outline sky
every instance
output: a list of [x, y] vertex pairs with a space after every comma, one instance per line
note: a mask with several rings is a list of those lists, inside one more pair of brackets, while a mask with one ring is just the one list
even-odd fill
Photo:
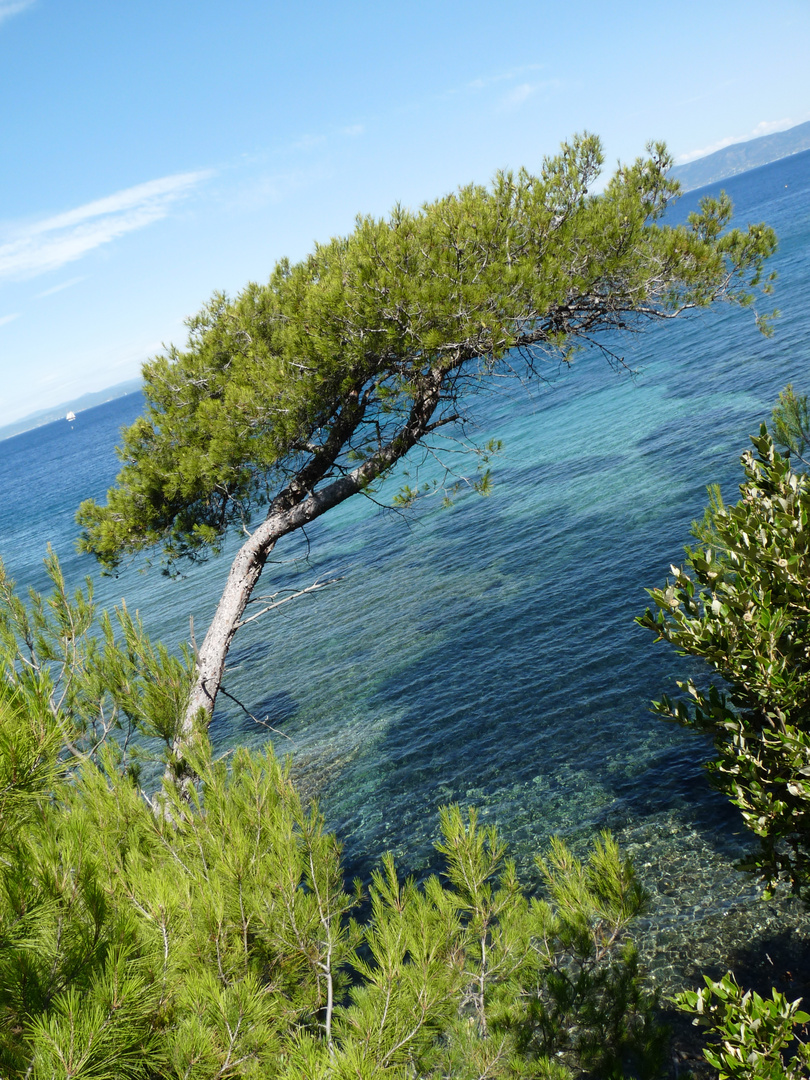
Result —
[[684, 0], [677, 6], [630, 0], [521, 0], [343, 1], [205, 0], [0, 0], [0, 425], [137, 376], [142, 362], [170, 343], [183, 347], [186, 320], [218, 289], [234, 295], [249, 281], [265, 281], [279, 257], [303, 258], [317, 241], [350, 232], [357, 214], [385, 215], [397, 202], [412, 208], [470, 182], [487, 183], [499, 167], [535, 170], [572, 134], [588, 130], [602, 137], [608, 170], [641, 154], [650, 139], [664, 139], [678, 162], [810, 119], [810, 4], [801, 0], [745, 0]]

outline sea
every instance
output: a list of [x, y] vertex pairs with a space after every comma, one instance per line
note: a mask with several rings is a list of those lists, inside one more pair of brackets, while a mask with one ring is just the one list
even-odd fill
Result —
[[[787, 383], [810, 392], [810, 151], [727, 180], [738, 225], [765, 220], [779, 233], [775, 303], [782, 310], [771, 339], [757, 333], [752, 312], [722, 307], [608, 342], [626, 366], [611, 366], [596, 349], [528, 384], [504, 381], [469, 402], [477, 440], [502, 439], [488, 498], [462, 488], [449, 509], [428, 496], [406, 513], [384, 509], [402, 483], [430, 475], [436, 465], [416, 457], [369, 499], [359, 495], [279, 545], [260, 582], [260, 595], [282, 597], [316, 582], [337, 580], [250, 623], [236, 637], [211, 732], [217, 754], [272, 741], [277, 753], [291, 756], [296, 779], [342, 841], [347, 878], [367, 879], [383, 852], [392, 851], [402, 872], [422, 877], [442, 867], [434, 849], [440, 806], [458, 801], [501, 829], [528, 888], [541, 886], [535, 859], [556, 833], [582, 854], [603, 829], [613, 832], [652, 898], [636, 934], [644, 965], [665, 992], [731, 968], [755, 981], [794, 979], [810, 934], [803, 910], [787, 894], [765, 901], [755, 881], [734, 867], [752, 846], [737, 813], [708, 783], [704, 765], [712, 750], [702, 737], [652, 716], [649, 700], [676, 691], [675, 679], [707, 674], [633, 623], [649, 602], [645, 589], [662, 584], [707, 503], [706, 485], [719, 482], [727, 500], [735, 500], [741, 476], [739, 458]], [[142, 564], [102, 578], [92, 558], [75, 551], [77, 505], [88, 496], [101, 499], [117, 473], [116, 441], [143, 408], [140, 394], [133, 394], [0, 442], [0, 554], [20, 590], [46, 587], [42, 559], [51, 543], [73, 588], [91, 576], [100, 606], [137, 608], [149, 632], [172, 648], [202, 635], [215, 608], [235, 546], [176, 580]], [[718, 185], [684, 196], [674, 214], [680, 219]], [[459, 475], [473, 465], [456, 454]]]

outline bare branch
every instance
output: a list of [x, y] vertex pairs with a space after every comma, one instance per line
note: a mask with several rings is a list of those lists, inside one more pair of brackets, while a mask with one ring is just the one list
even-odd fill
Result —
[[[312, 584], [268, 605], [260, 611], [241, 621], [236, 625], [238, 629], [256, 620], [265, 614], [295, 599], [322, 589], [343, 580], [342, 575], [325, 581], [317, 580]], [[260, 602], [266, 600], [273, 600], [278, 593], [266, 597], [258, 597], [249, 599], [246, 603]]]

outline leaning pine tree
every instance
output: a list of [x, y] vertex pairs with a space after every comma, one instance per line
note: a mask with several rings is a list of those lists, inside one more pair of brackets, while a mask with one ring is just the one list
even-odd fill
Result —
[[250, 284], [233, 301], [217, 294], [191, 322], [186, 350], [172, 349], [144, 365], [145, 413], [123, 435], [121, 471], [104, 507], [87, 500], [79, 510], [83, 547], [110, 569], [137, 552], [160, 545], [168, 561], [199, 558], [219, 546], [231, 526], [247, 530], [197, 659], [196, 679], [175, 739], [177, 770], [195, 730], [211, 717], [230, 645], [268, 557], [279, 540], [380, 479], [416, 445], [426, 446], [436, 431], [464, 430], [468, 387], [493, 374], [534, 375], [544, 360], [566, 357], [607, 330], [631, 330], [721, 301], [749, 306], [776, 241], [772, 230], [762, 225], [731, 231], [729, 199], [705, 199], [686, 224], [670, 227], [659, 222], [680, 187], [666, 176], [672, 161], [661, 144], [650, 148], [650, 156], [618, 170], [600, 195], [589, 194], [604, 161], [597, 137], [577, 137], [535, 177], [524, 170], [497, 174], [491, 187], [468, 186], [413, 213], [397, 206], [388, 220], [360, 217], [352, 234], [318, 246], [302, 263], [279, 262], [266, 285]]

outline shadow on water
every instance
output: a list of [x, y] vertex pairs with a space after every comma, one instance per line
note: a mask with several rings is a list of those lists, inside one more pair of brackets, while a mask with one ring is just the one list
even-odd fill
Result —
[[[283, 686], [288, 699], [283, 725], [308, 794], [318, 794], [329, 826], [343, 841], [348, 875], [366, 878], [384, 850], [393, 850], [403, 870], [421, 874], [436, 868], [437, 806], [454, 801], [477, 806], [483, 820], [501, 824], [527, 881], [537, 883], [531, 857], [556, 831], [581, 849], [599, 828], [611, 827], [653, 896], [651, 913], [640, 929], [642, 944], [663, 986], [675, 986], [717, 960], [780, 934], [797, 918], [788, 904], [760, 905], [753, 881], [733, 868], [752, 844], [735, 810], [709, 786], [703, 763], [711, 754], [706, 740], [649, 715], [649, 699], [675, 692], [674, 679], [700, 674], [700, 666], [673, 653], [632, 622], [648, 603], [643, 587], [662, 583], [672, 562], [681, 563], [691, 520], [703, 516], [706, 483], [718, 482], [731, 499], [740, 481], [739, 456], [795, 367], [778, 339], [765, 343], [722, 312], [681, 327], [678, 337], [649, 335], [639, 357], [639, 390], [591, 370], [583, 387], [573, 372], [540, 403], [495, 401], [482, 429], [507, 441], [491, 500], [463, 499], [447, 514], [427, 514], [408, 529], [350, 511], [312, 529], [311, 575], [353, 562], [354, 568], [335, 593], [318, 598], [315, 616], [294, 612], [282, 628], [258, 632], [235, 658], [254, 687], [241, 693], [254, 715], [271, 687]], [[805, 279], [799, 276], [779, 304], [801, 296]]]
[[250, 743], [266, 741], [268, 737], [274, 737], [279, 743], [278, 750], [282, 749], [284, 723], [292, 718], [298, 711], [298, 705], [292, 696], [283, 690], [272, 693], [259, 700], [244, 706], [228, 697], [228, 686], [227, 681], [219, 693], [226, 694], [229, 706], [228, 710], [217, 710], [209, 729], [212, 741], [216, 744], [226, 740], [240, 743], [244, 742], [242, 736], [250, 736]]
[[[673, 523], [652, 512], [638, 514], [643, 527], [628, 530], [624, 517], [591, 505], [584, 516], [567, 509], [537, 512], [530, 521], [533, 538], [509, 536], [519, 527], [503, 511], [509, 503], [491, 502], [484, 517], [475, 514], [476, 549], [497, 555], [468, 596], [453, 594], [454, 574], [470, 564], [468, 508], [462, 507], [453, 522], [435, 524], [445, 578], [451, 587], [410, 632], [425, 635], [416, 661], [398, 662], [393, 626], [398, 618], [395, 595], [375, 633], [382, 643], [390, 636], [392, 654], [367, 691], [364, 714], [381, 718], [370, 739], [364, 726], [334, 754], [327, 745], [296, 761], [307, 794], [318, 794], [329, 825], [343, 841], [347, 877], [366, 880], [383, 851], [393, 850], [403, 871], [423, 877], [442, 868], [435, 852], [439, 805], [455, 802], [478, 808], [484, 823], [497, 822], [507, 837], [526, 885], [539, 885], [533, 858], [553, 833], [565, 836], [580, 852], [600, 829], [612, 829], [652, 895], [651, 914], [640, 926], [639, 941], [662, 987], [687, 985], [706, 964], [785, 926], [785, 910], [777, 904], [763, 922], [755, 883], [733, 867], [752, 847], [737, 811], [709, 786], [703, 764], [711, 756], [708, 741], [649, 715], [649, 698], [672, 688], [672, 673], [691, 674], [696, 663], [677, 660], [632, 622], [646, 602], [641, 584], [661, 577], [659, 535], [672, 536]], [[411, 589], [421, 588], [419, 558], [410, 557]], [[551, 537], [566, 537], [565, 545], [546, 543]], [[512, 541], [521, 558], [508, 557]]]
[[[741, 220], [766, 218], [780, 234], [778, 303], [785, 313], [772, 340], [758, 338], [751, 322], [720, 310], [640, 338], [626, 356], [642, 377], [625, 381], [585, 356], [534, 397], [494, 395], [475, 410], [483, 436], [504, 437], [505, 449], [495, 464], [496, 493], [487, 502], [462, 497], [449, 513], [422, 512], [408, 521], [368, 516], [369, 504], [357, 498], [314, 524], [307, 539], [284, 543], [281, 562], [267, 567], [268, 592], [344, 573], [343, 583], [239, 633], [225, 685], [254, 714], [285, 732], [272, 738], [280, 755], [291, 748], [305, 793], [320, 795], [328, 826], [344, 841], [348, 876], [366, 876], [384, 850], [394, 850], [403, 869], [421, 874], [436, 866], [437, 806], [456, 800], [479, 807], [483, 820], [501, 824], [528, 882], [537, 883], [531, 856], [557, 831], [581, 850], [595, 830], [610, 826], [653, 896], [652, 910], [640, 927], [641, 947], [663, 985], [673, 986], [730, 957], [752, 970], [777, 958], [805, 923], [788, 900], [765, 905], [734, 863], [750, 843], [734, 810], [709, 787], [702, 764], [709, 755], [706, 741], [649, 715], [649, 699], [674, 690], [674, 678], [698, 671], [632, 624], [647, 602], [643, 586], [663, 582], [669, 563], [681, 561], [691, 519], [703, 514], [706, 484], [717, 480], [733, 498], [739, 478], [739, 456], [787, 381], [806, 382], [809, 155], [805, 154], [730, 181]], [[82, 413], [74, 431], [62, 423], [0, 444], [4, 546], [17, 584], [43, 587], [41, 561], [46, 535], [63, 555], [70, 581], [96, 568], [73, 551], [75, 509], [82, 497], [102, 498], [120, 466], [111, 450], [119, 427], [138, 416], [143, 402], [135, 396]], [[97, 582], [103, 604], [119, 603], [123, 591], [164, 641], [186, 640], [189, 614], [205, 626], [227, 566], [211, 564], [168, 589], [155, 575]], [[265, 743], [269, 732], [224, 701], [210, 730], [218, 749]], [[682, 217], [700, 196], [695, 192], [675, 208]], [[807, 962], [787, 956], [785, 972]]]
[[[631, 618], [644, 607], [637, 571], [641, 553], [632, 549], [633, 541], [605, 515], [592, 511], [587, 526], [558, 511], [536, 521], [537, 544], [523, 546], [520, 566], [500, 568], [496, 593], [481, 619], [475, 596], [465, 611], [457, 612], [439, 644], [421, 651], [418, 666], [395, 670], [378, 684], [368, 703], [369, 713], [393, 714], [368, 755], [361, 749], [340, 779], [339, 791], [323, 793], [357, 873], [388, 846], [414, 857], [413, 838], [425, 833], [425, 814], [434, 827], [436, 805], [452, 801], [476, 804], [502, 822], [515, 843], [558, 832], [573, 836], [590, 834], [609, 818], [641, 818], [674, 808], [701, 824], [717, 818], [725, 804], [709, 790], [701, 764], [709, 754], [707, 744], [649, 716], [649, 695], [660, 688], [659, 665], [645, 633], [634, 626]], [[485, 545], [499, 536], [499, 550], [511, 524], [490, 509], [480, 542]], [[604, 561], [606, 576], [595, 590], [599, 574], [579, 572], [587, 559], [593, 562], [595, 536], [611, 554]], [[549, 557], [544, 550], [544, 532], [568, 534], [577, 531], [564, 556]], [[445, 538], [443, 557], [450, 566], [460, 551], [452, 534]], [[638, 606], [628, 611], [628, 595]]]
[[[745, 972], [745, 986], [754, 990], [764, 996], [769, 996], [773, 987], [792, 1001], [801, 996], [807, 1005], [810, 1000], [810, 937], [798, 934], [789, 930], [776, 933], [766, 933], [756, 942], [754, 947], [744, 945], [732, 952], [725, 968], [721, 967], [706, 973], [717, 979], [728, 970], [734, 971], [739, 982], [743, 982], [739, 972]], [[794, 901], [798, 910], [800, 902]]]

